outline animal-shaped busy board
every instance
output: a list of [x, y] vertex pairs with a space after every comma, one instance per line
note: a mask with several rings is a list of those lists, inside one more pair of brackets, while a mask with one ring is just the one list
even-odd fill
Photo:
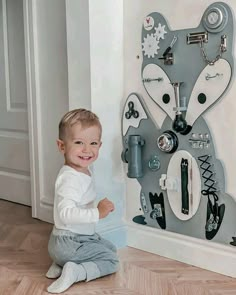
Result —
[[167, 21], [164, 16], [157, 12], [151, 13], [145, 17], [142, 26], [141, 43], [143, 59], [141, 72], [143, 85], [150, 98], [166, 113], [166, 117], [161, 127], [157, 127], [144, 99], [136, 92], [131, 93], [126, 100], [123, 110], [122, 125], [123, 148], [122, 157], [123, 162], [127, 164], [127, 177], [136, 179], [141, 187], [139, 199], [140, 213], [132, 217], [133, 222], [144, 225], [199, 238], [236, 246], [236, 203], [234, 198], [225, 192], [225, 181], [223, 165], [216, 156], [213, 135], [202, 115], [215, 105], [217, 101], [223, 98], [231, 82], [234, 66], [233, 53], [233, 41], [234, 27], [232, 13], [230, 7], [222, 2], [217, 2], [210, 5], [205, 11], [197, 28], [177, 30], [170, 30]]

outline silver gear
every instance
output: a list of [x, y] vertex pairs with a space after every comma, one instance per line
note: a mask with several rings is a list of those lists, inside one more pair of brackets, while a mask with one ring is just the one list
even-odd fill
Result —
[[155, 29], [156, 33], [155, 31], [154, 35], [157, 39], [158, 40], [166, 38], [164, 36], [167, 32], [165, 30], [165, 25], [162, 26], [159, 22], [157, 29], [156, 27]]
[[159, 42], [154, 35], [155, 34], [147, 34], [146, 39], [144, 36], [144, 42], [142, 43], [143, 49], [142, 47], [142, 51], [144, 51], [144, 55], [147, 55], [149, 59], [151, 56], [153, 59], [156, 53], [156, 55], [158, 54], [158, 50], [160, 47], [158, 46]]

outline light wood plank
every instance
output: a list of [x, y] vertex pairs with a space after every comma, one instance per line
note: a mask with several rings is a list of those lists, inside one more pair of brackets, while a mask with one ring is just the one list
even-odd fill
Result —
[[[236, 279], [228, 277], [156, 255], [129, 247], [118, 250], [120, 261], [120, 270], [115, 274], [111, 275], [86, 283], [85, 282], [76, 284], [63, 293], [67, 295], [98, 295], [102, 294], [109, 295], [206, 295], [236, 295]], [[48, 294], [46, 290], [53, 280], [47, 279], [45, 274], [51, 264], [51, 260], [48, 255], [47, 249], [48, 239], [53, 225], [31, 218], [31, 208], [5, 201], [0, 200], [0, 295], [43, 295]]]

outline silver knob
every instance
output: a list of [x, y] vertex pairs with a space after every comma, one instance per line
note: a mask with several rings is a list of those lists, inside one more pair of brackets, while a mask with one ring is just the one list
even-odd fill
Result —
[[157, 144], [160, 150], [167, 153], [171, 153], [175, 151], [177, 149], [178, 145], [178, 139], [176, 135], [171, 131], [167, 131], [160, 135], [157, 140]]

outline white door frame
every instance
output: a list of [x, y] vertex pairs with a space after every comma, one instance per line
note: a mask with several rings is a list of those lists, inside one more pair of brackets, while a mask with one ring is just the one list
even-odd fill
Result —
[[39, 169], [39, 156], [37, 148], [39, 144], [38, 140], [39, 140], [37, 124], [37, 102], [39, 97], [38, 92], [37, 84], [37, 80], [36, 76], [38, 63], [37, 62], [37, 46], [36, 42], [37, 40], [35, 37], [36, 32], [35, 28], [36, 24], [35, 13], [35, 1], [27, 0], [23, 0], [24, 25], [25, 39], [25, 52], [26, 66], [27, 88], [27, 98], [28, 114], [29, 136], [30, 165], [31, 185], [31, 197], [32, 213], [32, 217], [37, 218], [38, 216], [37, 208], [39, 208], [39, 204], [40, 200], [36, 197], [39, 195], [40, 188], [39, 187], [39, 176], [40, 178]]

